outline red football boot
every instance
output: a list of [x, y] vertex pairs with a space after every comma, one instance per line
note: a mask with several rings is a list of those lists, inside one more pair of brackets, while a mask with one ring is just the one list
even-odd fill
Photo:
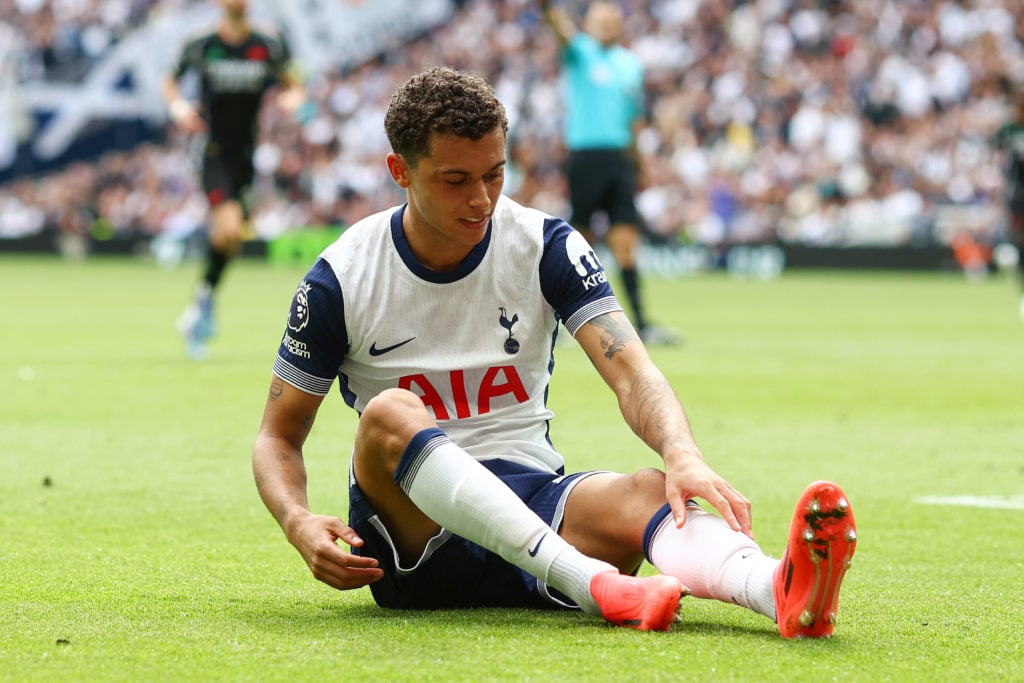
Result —
[[678, 619], [679, 600], [690, 593], [678, 579], [665, 575], [657, 575], [646, 577], [634, 577], [614, 571], [606, 571], [595, 575], [591, 580], [590, 591], [602, 614], [606, 620], [615, 625], [642, 630], [668, 631], [673, 621]]
[[837, 484], [818, 480], [807, 487], [798, 501], [791, 523], [787, 547], [774, 578], [774, 594], [777, 624], [782, 637], [831, 637], [837, 620], [839, 590], [846, 571], [850, 567], [857, 537], [853, 512], [847, 497]]

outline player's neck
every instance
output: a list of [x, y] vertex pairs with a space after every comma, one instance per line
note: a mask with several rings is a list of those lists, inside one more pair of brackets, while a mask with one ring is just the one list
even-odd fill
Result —
[[251, 33], [251, 28], [245, 14], [239, 15], [226, 14], [221, 22], [218, 33], [225, 42], [232, 44], [238, 44], [243, 42], [248, 38]]
[[410, 217], [407, 209], [403, 222], [404, 234], [409, 247], [416, 259], [420, 264], [433, 271], [442, 273], [451, 271], [457, 268], [475, 247], [471, 244], [458, 242], [450, 238], [444, 238], [431, 229], [417, 226], [417, 220]]

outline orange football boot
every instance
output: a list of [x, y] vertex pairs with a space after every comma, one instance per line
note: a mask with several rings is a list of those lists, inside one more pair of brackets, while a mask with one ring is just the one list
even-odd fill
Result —
[[791, 523], [787, 547], [775, 575], [773, 588], [777, 623], [781, 635], [787, 638], [814, 637], [828, 637], [832, 635], [837, 619], [839, 590], [854, 553], [857, 537], [853, 512], [847, 497], [839, 486], [827, 481], [816, 481], [806, 488], [797, 503]]
[[668, 631], [673, 621], [678, 620], [679, 600], [690, 592], [677, 578], [665, 575], [642, 577], [629, 576], [615, 571], [607, 571], [596, 574], [591, 580], [590, 592], [606, 620], [614, 625], [641, 630]]

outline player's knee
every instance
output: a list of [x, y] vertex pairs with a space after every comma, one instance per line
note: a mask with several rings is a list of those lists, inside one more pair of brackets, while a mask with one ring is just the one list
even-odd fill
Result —
[[242, 242], [242, 225], [228, 222], [215, 226], [210, 235], [210, 241], [214, 248], [223, 253], [233, 255], [240, 251]]
[[410, 440], [419, 430], [433, 425], [419, 397], [404, 389], [388, 389], [377, 395], [369, 401], [361, 413], [356, 432], [355, 447], [353, 452], [354, 466], [361, 485], [371, 485], [375, 474], [389, 474], [393, 472]]
[[422, 400], [415, 394], [407, 389], [397, 388], [388, 388], [383, 390], [368, 401], [363, 413], [376, 411], [381, 409], [405, 411], [406, 410], [423, 410]]
[[389, 388], [370, 399], [361, 413], [359, 423], [359, 429], [367, 437], [375, 441], [390, 437], [406, 442], [417, 432], [435, 424], [430, 418], [420, 398], [408, 390], [395, 388]]
[[245, 220], [243, 209], [237, 201], [231, 200], [218, 205], [212, 212], [211, 228], [209, 238], [212, 245], [221, 252], [233, 254], [240, 249], [243, 237]]

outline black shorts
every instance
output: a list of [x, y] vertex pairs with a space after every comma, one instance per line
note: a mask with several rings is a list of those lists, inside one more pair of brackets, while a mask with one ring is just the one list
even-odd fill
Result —
[[581, 230], [589, 230], [593, 215], [599, 211], [605, 213], [610, 224], [623, 223], [638, 225], [638, 215], [635, 202], [637, 168], [624, 149], [594, 149], [569, 152], [567, 176], [571, 207], [571, 224]]
[[235, 150], [225, 150], [214, 140], [207, 144], [203, 154], [202, 169], [202, 186], [211, 207], [230, 200], [239, 201], [248, 213], [254, 172], [251, 149]]
[[[486, 607], [575, 608], [568, 598], [491, 552], [444, 529], [429, 543], [422, 556], [410, 567], [400, 567], [396, 551], [385, 527], [363, 496], [358, 486], [352, 482], [349, 493], [349, 524], [365, 542], [362, 547], [352, 548], [353, 554], [377, 558], [385, 576], [370, 587], [377, 605], [388, 608], [428, 609]], [[494, 473], [552, 528], [557, 529], [561, 524], [565, 501], [575, 484], [595, 472], [584, 472], [566, 476], [534, 470], [503, 460], [486, 460], [481, 463]]]

